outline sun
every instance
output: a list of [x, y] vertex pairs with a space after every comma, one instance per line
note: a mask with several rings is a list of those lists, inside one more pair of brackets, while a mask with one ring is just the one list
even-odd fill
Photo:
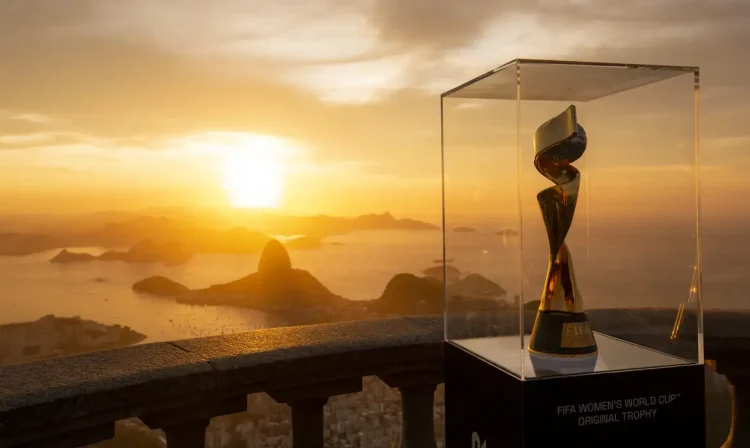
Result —
[[222, 176], [224, 189], [232, 206], [236, 208], [269, 209], [276, 209], [283, 205], [285, 184], [283, 164], [281, 157], [288, 147], [284, 141], [275, 137], [257, 136], [252, 136], [241, 143], [228, 149], [225, 154]]

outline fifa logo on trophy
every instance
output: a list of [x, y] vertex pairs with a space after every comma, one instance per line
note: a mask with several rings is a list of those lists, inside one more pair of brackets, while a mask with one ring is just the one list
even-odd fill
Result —
[[587, 144], [586, 132], [577, 121], [575, 105], [571, 105], [563, 112], [541, 125], [536, 131], [534, 138], [534, 163], [538, 172], [555, 184], [539, 192], [537, 198], [548, 236], [550, 253], [546, 278], [537, 315], [530, 339], [529, 348], [532, 362], [538, 374], [553, 373], [575, 373], [593, 371], [598, 353], [597, 345], [590, 327], [573, 269], [572, 257], [565, 240], [572, 223], [578, 197], [581, 174], [572, 164], [583, 155]]
[[477, 432], [473, 432], [472, 437], [472, 444], [471, 448], [486, 448], [486, 440], [484, 441], [481, 440], [480, 437]]

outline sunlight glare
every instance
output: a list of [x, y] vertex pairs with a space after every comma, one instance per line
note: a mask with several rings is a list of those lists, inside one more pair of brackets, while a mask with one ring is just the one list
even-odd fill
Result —
[[291, 149], [284, 140], [275, 137], [265, 136], [253, 136], [246, 139], [242, 143], [227, 150], [222, 174], [223, 180], [223, 185], [232, 206], [238, 208], [271, 209], [279, 208], [283, 203], [285, 183], [283, 166], [281, 155]]

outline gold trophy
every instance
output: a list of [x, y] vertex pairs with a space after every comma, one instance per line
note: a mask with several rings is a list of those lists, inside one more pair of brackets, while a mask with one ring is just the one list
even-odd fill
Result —
[[537, 193], [537, 198], [543, 217], [549, 241], [550, 255], [545, 283], [540, 304], [530, 339], [529, 350], [533, 367], [538, 375], [593, 372], [598, 355], [597, 345], [586, 314], [581, 294], [576, 283], [571, 255], [565, 240], [573, 220], [580, 184], [580, 172], [571, 164], [583, 155], [587, 142], [585, 131], [577, 121], [575, 106], [571, 105], [563, 112], [541, 125], [536, 131], [534, 138], [535, 157], [534, 162], [537, 171], [556, 184]]

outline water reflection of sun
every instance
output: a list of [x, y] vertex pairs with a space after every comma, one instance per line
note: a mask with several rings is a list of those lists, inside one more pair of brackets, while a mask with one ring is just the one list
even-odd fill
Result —
[[225, 155], [222, 172], [223, 186], [228, 195], [231, 205], [238, 208], [273, 209], [278, 208], [283, 204], [285, 183], [283, 166], [281, 155], [293, 149], [284, 140], [274, 137], [254, 135], [244, 140], [241, 145], [229, 148]]

